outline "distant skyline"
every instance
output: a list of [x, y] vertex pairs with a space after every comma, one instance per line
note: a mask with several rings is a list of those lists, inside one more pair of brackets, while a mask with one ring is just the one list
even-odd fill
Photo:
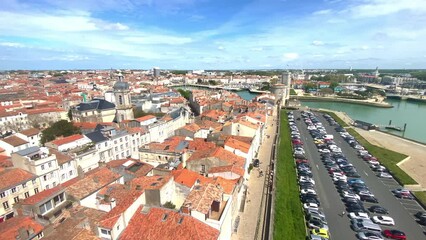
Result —
[[19, 69], [107, 69], [111, 68], [148, 69], [155, 66], [165, 69], [306, 69], [336, 68], [373, 69], [377, 66], [381, 69], [422, 69], [426, 68], [426, 0], [231, 0], [83, 0], [2, 0], [0, 7], [0, 70]]

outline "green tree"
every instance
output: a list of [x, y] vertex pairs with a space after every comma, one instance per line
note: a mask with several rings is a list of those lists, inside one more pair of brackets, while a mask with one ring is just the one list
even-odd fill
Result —
[[163, 207], [171, 209], [175, 209], [176, 207], [172, 202], [168, 201], [167, 202], [166, 201], [164, 205], [163, 203]]
[[68, 122], [67, 120], [61, 120], [59, 121], [54, 123], [48, 128], [42, 131], [41, 143], [43, 144], [45, 143], [53, 140], [57, 137], [62, 136], [66, 137], [75, 134], [80, 134], [81, 132], [79, 128], [74, 126], [72, 122]]
[[73, 117], [72, 119], [72, 113], [71, 109], [69, 109], [67, 115], [70, 121], [72, 121]]
[[185, 99], [189, 100], [190, 98], [191, 91], [190, 90], [186, 90], [179, 88], [178, 91]]
[[339, 83], [334, 81], [330, 83], [329, 88], [333, 90], [334, 93], [334, 89], [338, 86], [339, 86]]

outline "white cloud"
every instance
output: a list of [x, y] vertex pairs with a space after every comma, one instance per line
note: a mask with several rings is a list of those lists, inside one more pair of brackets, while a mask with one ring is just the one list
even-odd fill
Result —
[[313, 15], [326, 15], [332, 13], [332, 10], [330, 9], [323, 9], [325, 10], [321, 10], [313, 12]]
[[140, 44], [150, 45], [150, 44], [154, 45], [156, 44], [175, 45], [179, 45], [186, 44], [192, 42], [192, 39], [188, 37], [180, 37], [176, 36], [166, 35], [152, 33], [150, 34], [145, 34], [141, 37], [140, 34], [136, 35], [137, 36], [125, 37], [124, 36], [123, 41], [131, 43]]
[[324, 45], [324, 42], [318, 40], [314, 40], [312, 43], [312, 45], [316, 46], [320, 46]]
[[299, 58], [299, 54], [297, 53], [285, 53], [283, 56], [284, 60], [295, 60]]
[[223, 50], [226, 49], [222, 46], [218, 46], [217, 49], [219, 50]]
[[19, 48], [25, 47], [26, 46], [20, 43], [12, 42], [0, 42], [0, 46], [10, 47]]
[[388, 15], [396, 13], [403, 11], [409, 11], [417, 13], [426, 13], [426, 2], [423, 0], [368, 0], [363, 2], [363, 4], [357, 5], [352, 7], [348, 9], [351, 14], [355, 17], [359, 18], [370, 17], [374, 17]]

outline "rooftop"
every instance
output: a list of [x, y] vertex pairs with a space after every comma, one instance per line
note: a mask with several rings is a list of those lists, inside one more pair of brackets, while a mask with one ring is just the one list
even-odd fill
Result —
[[14, 147], [20, 146], [28, 143], [28, 142], [18, 137], [13, 135], [14, 136], [12, 136], [2, 139], [2, 141]]
[[86, 176], [81, 179], [79, 179], [73, 184], [67, 187], [66, 190], [67, 193], [80, 200], [97, 191], [103, 187], [117, 180], [121, 177], [119, 174], [113, 172], [105, 167], [101, 167], [86, 173]]
[[29, 128], [31, 129], [27, 129], [20, 132], [22, 134], [29, 137], [29, 136], [33, 136], [39, 134], [40, 132], [40, 130], [36, 128]]
[[6, 240], [11, 239], [18, 239], [20, 229], [24, 229], [25, 230], [34, 233], [29, 236], [30, 238], [35, 235], [36, 235], [41, 232], [44, 228], [41, 224], [37, 223], [36, 221], [29, 217], [24, 217], [18, 216], [10, 219], [0, 224], [0, 226], [1, 238]]
[[213, 201], [222, 202], [223, 189], [219, 185], [209, 184], [198, 185], [192, 189], [188, 196], [185, 200], [183, 204], [184, 207], [188, 207], [191, 210], [197, 211], [204, 214], [208, 214], [210, 212]]
[[0, 191], [2, 191], [6, 190], [15, 186], [26, 182], [36, 178], [36, 175], [33, 174], [24, 170], [18, 168], [14, 168], [4, 169], [0, 168]]
[[70, 143], [83, 138], [84, 136], [80, 134], [76, 134], [62, 138], [51, 141], [51, 143], [56, 144], [54, 145], [59, 146]]
[[140, 207], [135, 214], [122, 234], [120, 239], [125, 240], [164, 240], [168, 239], [181, 240], [217, 240], [219, 237], [220, 231], [190, 216], [172, 210], [160, 208], [152, 208], [146, 213], [142, 212], [143, 207]]

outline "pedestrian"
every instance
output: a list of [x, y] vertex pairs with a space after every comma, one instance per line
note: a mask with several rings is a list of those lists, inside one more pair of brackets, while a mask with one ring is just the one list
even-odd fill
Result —
[[346, 214], [345, 211], [342, 211], [342, 216], [341, 214], [342, 217]]

